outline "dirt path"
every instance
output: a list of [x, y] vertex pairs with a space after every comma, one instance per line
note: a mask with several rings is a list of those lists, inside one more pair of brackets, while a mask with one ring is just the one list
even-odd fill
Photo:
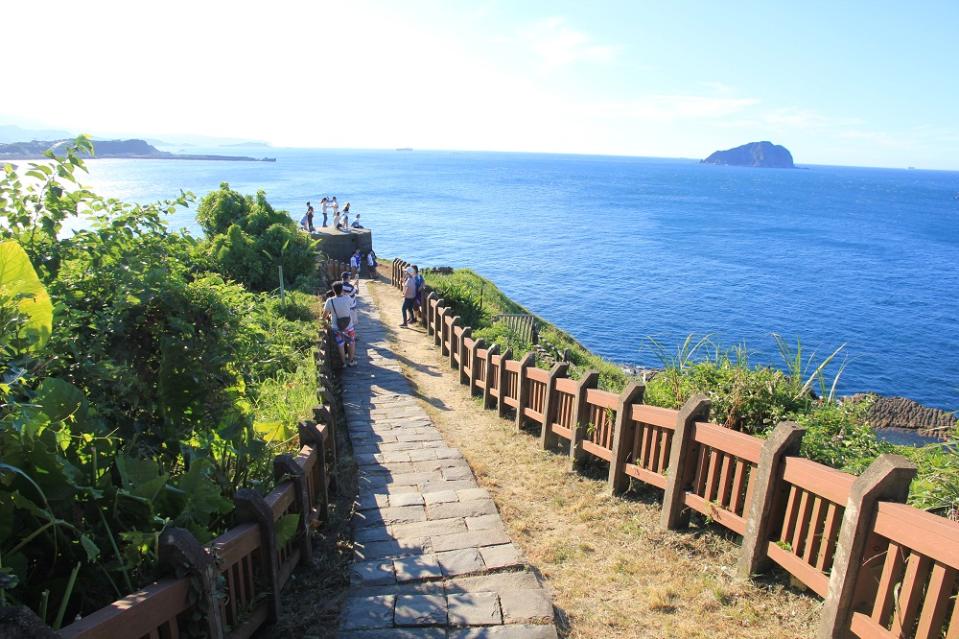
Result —
[[533, 437], [515, 432], [512, 422], [498, 419], [494, 411], [487, 411], [456, 382], [447, 360], [441, 358], [422, 328], [399, 328], [401, 296], [387, 282], [365, 287], [364, 294], [375, 299], [383, 322], [389, 327], [389, 346], [418, 394], [421, 404], [450, 447], [460, 449], [480, 484], [491, 493], [511, 539], [545, 578], [553, 594], [560, 634], [574, 638], [655, 637], [705, 637], [784, 638], [811, 637], [820, 606], [818, 599], [795, 592], [776, 579], [743, 583], [733, 578], [739, 545], [715, 528], [695, 528], [681, 534], [658, 529], [660, 509], [656, 492], [623, 498], [608, 497], [605, 482], [567, 471], [567, 459], [541, 450]]

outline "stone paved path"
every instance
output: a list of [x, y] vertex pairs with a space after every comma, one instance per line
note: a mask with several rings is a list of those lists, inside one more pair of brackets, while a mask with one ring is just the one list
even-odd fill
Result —
[[379, 320], [371, 299], [361, 295], [358, 355], [359, 366], [344, 370], [344, 404], [358, 472], [359, 493], [353, 523], [355, 554], [348, 599], [341, 616], [340, 636], [347, 638], [556, 639], [551, 598], [510, 540], [488, 491], [478, 487], [471, 469], [458, 450], [447, 447], [440, 432], [434, 426], [401, 371], [401, 360], [391, 351], [387, 329]]

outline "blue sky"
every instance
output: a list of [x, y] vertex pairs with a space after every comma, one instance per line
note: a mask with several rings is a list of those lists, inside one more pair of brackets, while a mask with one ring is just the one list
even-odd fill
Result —
[[[172, 0], [146, 14], [135, 2], [23, 3], [8, 8], [8, 51], [30, 51], [47, 73], [26, 62], [6, 69], [0, 123], [67, 128], [103, 135], [175, 136], [189, 133], [266, 140], [277, 145], [392, 148], [399, 147], [704, 157], [714, 150], [764, 138], [788, 146], [799, 163], [959, 169], [959, 31], [959, 2], [849, 2], [835, 3], [725, 2], [349, 2], [198, 3]], [[64, 42], [86, 30], [91, 34], [65, 58], [62, 47], [37, 47], [41, 32], [51, 42]]]

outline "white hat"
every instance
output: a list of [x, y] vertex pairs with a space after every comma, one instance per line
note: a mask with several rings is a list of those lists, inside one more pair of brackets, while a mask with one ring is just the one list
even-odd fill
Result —
[[406, 272], [411, 275], [415, 272], [411, 265], [406, 268]]

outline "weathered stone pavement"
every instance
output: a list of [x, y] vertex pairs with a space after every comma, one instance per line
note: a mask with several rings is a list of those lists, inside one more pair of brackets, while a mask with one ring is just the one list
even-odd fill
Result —
[[359, 492], [353, 522], [355, 553], [348, 599], [341, 615], [340, 636], [350, 638], [555, 639], [551, 597], [510, 541], [491, 496], [477, 485], [471, 469], [458, 450], [448, 447], [417, 399], [401, 370], [401, 359], [391, 352], [388, 334], [369, 298], [361, 296], [357, 351], [358, 366], [344, 370], [344, 401], [358, 475]]

